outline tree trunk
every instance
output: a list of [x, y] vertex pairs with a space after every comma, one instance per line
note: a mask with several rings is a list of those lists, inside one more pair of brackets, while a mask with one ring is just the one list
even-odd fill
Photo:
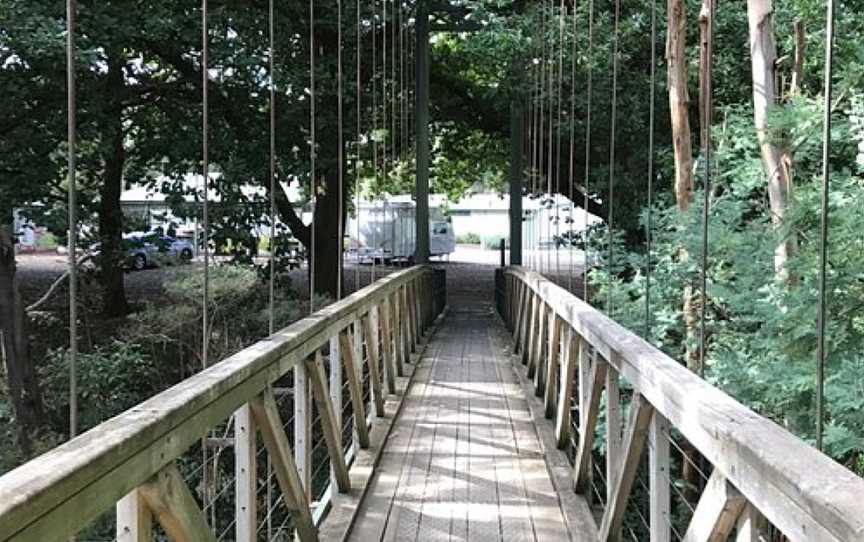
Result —
[[[782, 162], [780, 149], [770, 138], [768, 132], [768, 113], [776, 101], [775, 73], [776, 51], [772, 18], [773, 12], [771, 0], [748, 0], [747, 7], [749, 26], [753, 92], [754, 122], [764, 169], [768, 177], [768, 192], [772, 222], [776, 231], [783, 227], [790, 203], [791, 187], [788, 173]], [[774, 269], [777, 277], [786, 281], [790, 280], [787, 264], [789, 257], [795, 253], [797, 244], [793, 235], [789, 234], [774, 250]]]
[[0, 228], [0, 335], [2, 335], [2, 350], [5, 361], [8, 388], [12, 401], [17, 423], [18, 444], [25, 454], [29, 454], [32, 448], [32, 438], [44, 421], [42, 400], [35, 371], [30, 356], [28, 341], [26, 316], [18, 288], [13, 233], [11, 224], [3, 224]]
[[116, 95], [124, 86], [122, 62], [113, 61], [109, 65], [107, 80], [108, 94], [114, 102], [109, 106], [105, 140], [107, 145], [103, 180], [100, 190], [99, 219], [99, 232], [101, 245], [100, 264], [103, 293], [103, 312], [106, 316], [113, 317], [123, 316], [129, 312], [130, 308], [126, 297], [124, 279], [124, 262], [126, 255], [122, 245], [123, 225], [123, 215], [121, 201], [125, 155], [122, 110], [122, 105]]
[[310, 255], [314, 254], [314, 259], [310, 260], [314, 269], [314, 275], [315, 293], [329, 296], [331, 300], [337, 299], [339, 291], [339, 276], [342, 272], [342, 242], [343, 232], [339, 231], [340, 222], [344, 226], [344, 215], [341, 221], [339, 215], [339, 204], [338, 175], [330, 174], [327, 179], [319, 179], [318, 195], [315, 208], [314, 237], [314, 250], [310, 251]]
[[668, 18], [668, 30], [666, 54], [668, 66], [668, 77], [671, 123], [675, 164], [675, 191], [678, 210], [685, 213], [691, 205], [693, 191], [692, 150], [691, 132], [688, 118], [689, 98], [687, 87], [687, 69], [685, 52], [686, 38], [686, 12], [684, 0], [668, 0], [667, 6]]
[[[669, 98], [675, 167], [675, 189], [677, 208], [682, 215], [690, 209], [694, 191], [692, 138], [689, 120], [689, 100], [686, 49], [686, 9], [684, 0], [668, 0], [667, 6], [668, 22], [667, 50]], [[698, 334], [698, 314], [697, 301], [691, 284], [685, 284], [682, 293], [682, 312], [685, 336], [684, 356], [687, 367], [696, 373], [699, 368], [698, 350], [695, 346]], [[682, 439], [681, 446], [685, 456], [681, 466], [681, 476], [685, 480], [684, 497], [693, 504], [698, 500], [698, 473], [693, 466], [699, 460], [693, 445]], [[700, 113], [704, 107], [704, 98], [707, 80], [702, 75], [705, 70], [700, 70]], [[689, 254], [683, 245], [679, 250], [679, 265], [686, 266]], [[705, 66], [703, 56], [700, 51], [701, 66]], [[702, 140], [706, 140], [704, 129], [701, 129]], [[703, 34], [702, 38], [703, 44], [707, 36]]]

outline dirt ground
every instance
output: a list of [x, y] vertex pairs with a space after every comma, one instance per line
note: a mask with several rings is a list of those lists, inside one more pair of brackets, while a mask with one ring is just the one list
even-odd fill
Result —
[[[448, 292], [452, 301], [469, 302], [491, 302], [494, 288], [494, 268], [500, 264], [500, 252], [467, 245], [459, 245], [456, 252], [447, 260], [433, 259], [432, 264], [447, 271]], [[44, 294], [50, 286], [66, 269], [67, 261], [65, 256], [51, 253], [36, 254], [22, 254], [18, 256], [19, 282], [23, 300], [29, 305]], [[153, 268], [126, 274], [127, 295], [133, 304], [157, 300], [162, 292], [162, 285], [165, 273], [163, 269]], [[369, 284], [376, 279], [402, 268], [378, 265], [359, 265], [346, 261], [345, 280], [346, 291], [350, 293]], [[572, 275], [574, 288], [580, 288], [581, 266], [574, 266], [572, 274], [567, 267], [560, 267], [556, 282], [566, 288], [570, 284]], [[306, 267], [291, 272], [292, 286], [299, 296], [308, 296], [308, 280]], [[58, 309], [65, 306], [66, 287], [58, 289], [48, 304], [47, 308]], [[555, 276], [554, 272], [546, 276]]]

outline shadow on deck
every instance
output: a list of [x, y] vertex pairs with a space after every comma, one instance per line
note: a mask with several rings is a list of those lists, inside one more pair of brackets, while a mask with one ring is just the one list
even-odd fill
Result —
[[521, 364], [511, 355], [513, 343], [489, 300], [493, 285], [489, 280], [471, 291], [450, 289], [450, 308], [416, 366], [413, 380], [356, 517], [348, 539], [367, 542], [373, 540], [536, 540], [541, 541], [596, 540], [597, 534], [586, 503], [569, 489], [570, 467], [564, 454], [555, 450], [551, 423], [542, 419], [542, 406], [523, 385]]

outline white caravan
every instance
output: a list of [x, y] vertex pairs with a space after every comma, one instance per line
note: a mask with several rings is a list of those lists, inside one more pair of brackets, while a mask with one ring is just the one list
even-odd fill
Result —
[[[350, 238], [350, 248], [360, 263], [383, 262], [413, 261], [416, 243], [416, 228], [415, 224], [416, 206], [413, 201], [374, 201], [361, 202], [358, 217], [349, 217], [345, 234]], [[436, 207], [430, 207], [429, 235], [431, 256], [446, 256], [455, 251], [456, 238], [451, 221]]]

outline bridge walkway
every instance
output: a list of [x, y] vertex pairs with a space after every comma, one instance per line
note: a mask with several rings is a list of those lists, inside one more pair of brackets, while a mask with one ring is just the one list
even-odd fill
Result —
[[588, 539], [570, 531], [528, 403], [511, 360], [506, 332], [491, 303], [479, 303], [461, 296], [451, 295], [451, 309], [422, 356], [401, 412], [384, 449], [375, 476], [361, 506], [349, 539], [364, 542], [373, 540], [424, 541], [453, 540], [563, 541]]

